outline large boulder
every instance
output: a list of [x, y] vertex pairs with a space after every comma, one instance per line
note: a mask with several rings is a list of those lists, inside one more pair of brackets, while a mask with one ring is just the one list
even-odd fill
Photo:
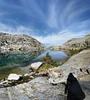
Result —
[[64, 87], [65, 89], [64, 85], [57, 84], [59, 85], [54, 86], [50, 84], [49, 83], [47, 78], [45, 77], [40, 77], [36, 78], [27, 83], [20, 84], [16, 86], [5, 88], [0, 88], [0, 100], [64, 100]]
[[88, 50], [84, 50], [77, 54], [71, 57], [66, 63], [61, 66], [66, 69], [69, 68], [76, 68], [77, 69], [86, 67], [84, 68], [86, 68], [90, 67], [90, 49], [86, 49]]
[[[31, 81], [26, 83], [20, 84], [16, 86], [5, 88], [0, 88], [0, 100], [67, 100], [65, 99], [66, 97], [65, 93], [64, 95], [65, 86], [63, 84], [59, 84], [55, 85], [49, 84], [48, 79], [45, 77], [40, 77], [36, 78], [32, 80]], [[86, 96], [85, 100], [90, 100], [90, 81], [86, 81], [88, 82], [80, 82], [80, 83], [82, 87], [84, 92], [85, 92]]]

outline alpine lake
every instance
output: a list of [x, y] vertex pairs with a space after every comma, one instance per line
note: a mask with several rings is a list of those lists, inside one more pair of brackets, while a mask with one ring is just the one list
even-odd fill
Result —
[[37, 52], [31, 52], [33, 53], [29, 52], [12, 52], [8, 53], [0, 54], [0, 80], [3, 79], [7, 78], [7, 76], [11, 73], [22, 74], [22, 75], [26, 73], [28, 73], [22, 69], [24, 69], [29, 65], [34, 62], [42, 61], [41, 60], [42, 58], [46, 56], [47, 53], [49, 53], [49, 54], [53, 60], [57, 61], [58, 62], [62, 61], [67, 59], [68, 57], [66, 53], [62, 51], [58, 51], [46, 50], [47, 51]]

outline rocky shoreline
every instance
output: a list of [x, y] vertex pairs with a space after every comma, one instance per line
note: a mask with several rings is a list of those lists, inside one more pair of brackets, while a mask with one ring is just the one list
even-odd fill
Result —
[[[66, 100], [66, 95], [64, 93], [65, 87], [64, 83], [65, 84], [69, 73], [73, 73], [73, 74], [78, 80], [82, 88], [85, 93], [86, 97], [85, 100], [90, 100], [90, 49], [89, 47], [85, 49], [80, 51], [81, 52], [77, 52], [77, 54], [72, 55], [63, 65], [52, 68], [54, 67], [49, 65], [51, 64], [48, 64], [49, 69], [45, 69], [48, 67], [46, 67], [47, 63], [43, 62], [36, 62], [32, 63], [29, 67], [29, 72], [28, 74], [20, 75], [13, 73], [10, 74], [7, 79], [6, 79], [1, 82], [0, 83], [1, 88], [0, 89], [0, 100]], [[42, 65], [44, 64], [45, 66]]]
[[[2, 88], [0, 88], [0, 99], [5, 100], [35, 100], [33, 99], [38, 100], [63, 100], [67, 97], [66, 96], [64, 93], [65, 85], [62, 83], [66, 82], [67, 76], [71, 71], [74, 75], [79, 81], [84, 92], [85, 92], [86, 96], [85, 100], [89, 100], [90, 98], [90, 61], [89, 63], [90, 59], [89, 53], [90, 55], [90, 50], [88, 49], [89, 50], [85, 50], [77, 54], [77, 56], [75, 55], [70, 58], [66, 63], [61, 66], [55, 68], [49, 69], [46, 73], [44, 72], [40, 73], [32, 72], [34, 73], [27, 75], [29, 76], [29, 80], [27, 82], [23, 81], [23, 83], [18, 83], [21, 81], [17, 80], [16, 83], [17, 84], [12, 85], [13, 82], [15, 83], [15, 81], [11, 81], [12, 82], [8, 85]], [[86, 63], [86, 67], [82, 66], [81, 68], [81, 63], [83, 63], [85, 63], [80, 60], [81, 62], [80, 62], [77, 60], [81, 58], [79, 58], [80, 56], [83, 60], [84, 58], [86, 59], [87, 56], [89, 60], [86, 60], [85, 65]], [[67, 68], [66, 70], [65, 66], [69, 66], [68, 70]], [[76, 67], [76, 62], [78, 63], [78, 67]], [[71, 61], [73, 65], [73, 69], [71, 63]], [[72, 62], [73, 60], [74, 58], [74, 62]], [[38, 66], [37, 69], [39, 68]], [[70, 61], [70, 65], [69, 63]], [[70, 66], [71, 64], [71, 68]], [[10, 82], [9, 80], [8, 82]], [[8, 98], [10, 99], [7, 99]]]

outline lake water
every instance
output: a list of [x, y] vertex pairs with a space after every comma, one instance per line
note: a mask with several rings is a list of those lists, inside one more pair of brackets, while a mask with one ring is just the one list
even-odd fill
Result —
[[58, 61], [63, 60], [68, 58], [67, 54], [65, 52], [61, 51], [54, 51], [48, 50], [46, 51], [45, 51], [41, 53], [38, 54], [40, 55], [33, 55], [30, 53], [26, 53], [28, 52], [24, 53], [20, 52], [16, 53], [10, 53], [9, 55], [9, 53], [2, 55], [0, 55], [0, 69], [4, 68], [13, 67], [23, 67], [35, 61], [39, 61], [44, 57], [45, 57], [48, 52], [49, 54], [52, 58], [54, 60]]
[[23, 74], [25, 72], [20, 68], [22, 68], [26, 66], [31, 63], [34, 58], [35, 60], [36, 55], [34, 54], [33, 54], [26, 52], [13, 52], [15, 53], [11, 52], [13, 53], [0, 54], [0, 80], [6, 77], [11, 73]]
[[35, 56], [30, 53], [26, 52], [13, 52], [15, 53], [11, 52], [13, 53], [0, 54], [0, 70], [1, 68], [14, 67], [12, 66], [16, 67], [23, 66], [21, 67], [25, 66], [31, 62], [33, 58], [34, 60]]
[[24, 73], [26, 71], [24, 70], [24, 72], [22, 72], [23, 70], [21, 69], [26, 69], [28, 68], [26, 66], [31, 63], [37, 61], [41, 61], [42, 58], [46, 56], [47, 53], [49, 53], [49, 54], [52, 58], [53, 60], [58, 61], [59, 61], [59, 62], [64, 60], [68, 58], [67, 54], [62, 51], [54, 51], [49, 50], [45, 51], [41, 53], [38, 55], [33, 55], [30, 53], [14, 53], [2, 55], [0, 55], [0, 79], [4, 79], [2, 78], [6, 77], [11, 73], [15, 73], [20, 74]]
[[40, 60], [44, 57], [45, 57], [48, 52], [49, 54], [52, 58], [53, 60], [58, 61], [63, 60], [68, 58], [68, 56], [65, 52], [61, 51], [56, 51], [49, 50], [42, 52], [36, 59], [35, 57], [35, 61], [39, 61]]

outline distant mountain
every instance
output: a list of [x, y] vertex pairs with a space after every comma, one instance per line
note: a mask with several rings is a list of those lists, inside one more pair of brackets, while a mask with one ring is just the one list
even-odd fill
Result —
[[43, 46], [42, 45], [40, 42], [30, 36], [26, 35], [14, 35], [6, 33], [0, 33], [0, 52], [4, 52], [15, 51], [34, 51], [41, 50]]
[[85, 37], [79, 38], [74, 38], [66, 42], [63, 46], [64, 47], [70, 49], [81, 49], [90, 48], [90, 35], [86, 35]]
[[73, 38], [64, 43], [62, 46], [54, 46], [50, 47], [50, 49], [55, 50], [75, 50], [80, 51], [84, 49], [90, 48], [90, 34], [89, 34], [85, 36], [80, 38]]

